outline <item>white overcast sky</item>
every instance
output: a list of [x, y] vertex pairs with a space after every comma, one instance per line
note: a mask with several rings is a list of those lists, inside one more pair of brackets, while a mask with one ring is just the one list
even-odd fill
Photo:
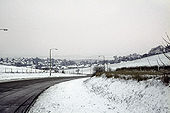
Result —
[[161, 36], [165, 36], [165, 32], [168, 32], [170, 35], [170, 0], [0, 0], [0, 28], [7, 28], [10, 30], [7, 32], [0, 31], [0, 56], [48, 56], [49, 52], [49, 48], [53, 48], [55, 47], [60, 50], [53, 52], [54, 56], [60, 55], [61, 56], [80, 56], [109, 55], [127, 55], [131, 53], [140, 53], [140, 54], [148, 52], [151, 48], [159, 45], [163, 42]]

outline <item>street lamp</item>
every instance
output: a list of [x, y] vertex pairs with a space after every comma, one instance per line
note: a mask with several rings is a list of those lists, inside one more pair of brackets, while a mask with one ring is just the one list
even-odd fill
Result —
[[52, 60], [51, 62], [52, 58], [52, 50], [59, 50], [55, 48], [51, 48], [53, 49], [50, 49], [50, 76], [51, 76], [52, 64]]
[[104, 55], [100, 55], [99, 57], [103, 57], [104, 63], [104, 72], [105, 70], [105, 56]]
[[0, 29], [0, 30], [7, 31], [9, 30], [7, 29]]

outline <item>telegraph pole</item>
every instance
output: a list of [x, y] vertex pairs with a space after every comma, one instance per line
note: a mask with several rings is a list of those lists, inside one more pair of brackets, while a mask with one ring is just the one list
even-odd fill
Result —
[[100, 55], [99, 57], [103, 57], [104, 65], [104, 72], [105, 70], [105, 56], [104, 55]]
[[50, 75], [51, 77], [52, 65], [52, 50], [59, 50], [55, 48], [51, 48], [53, 49], [50, 49]]

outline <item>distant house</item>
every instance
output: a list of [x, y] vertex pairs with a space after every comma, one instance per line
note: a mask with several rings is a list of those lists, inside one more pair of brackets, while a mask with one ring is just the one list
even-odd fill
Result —
[[164, 50], [164, 47], [161, 45], [157, 47], [151, 49], [148, 54], [151, 55], [161, 54]]

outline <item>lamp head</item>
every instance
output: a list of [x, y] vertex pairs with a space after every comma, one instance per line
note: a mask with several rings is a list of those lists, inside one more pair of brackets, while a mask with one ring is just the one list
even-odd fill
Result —
[[4, 31], [8, 31], [8, 29], [3, 29]]

